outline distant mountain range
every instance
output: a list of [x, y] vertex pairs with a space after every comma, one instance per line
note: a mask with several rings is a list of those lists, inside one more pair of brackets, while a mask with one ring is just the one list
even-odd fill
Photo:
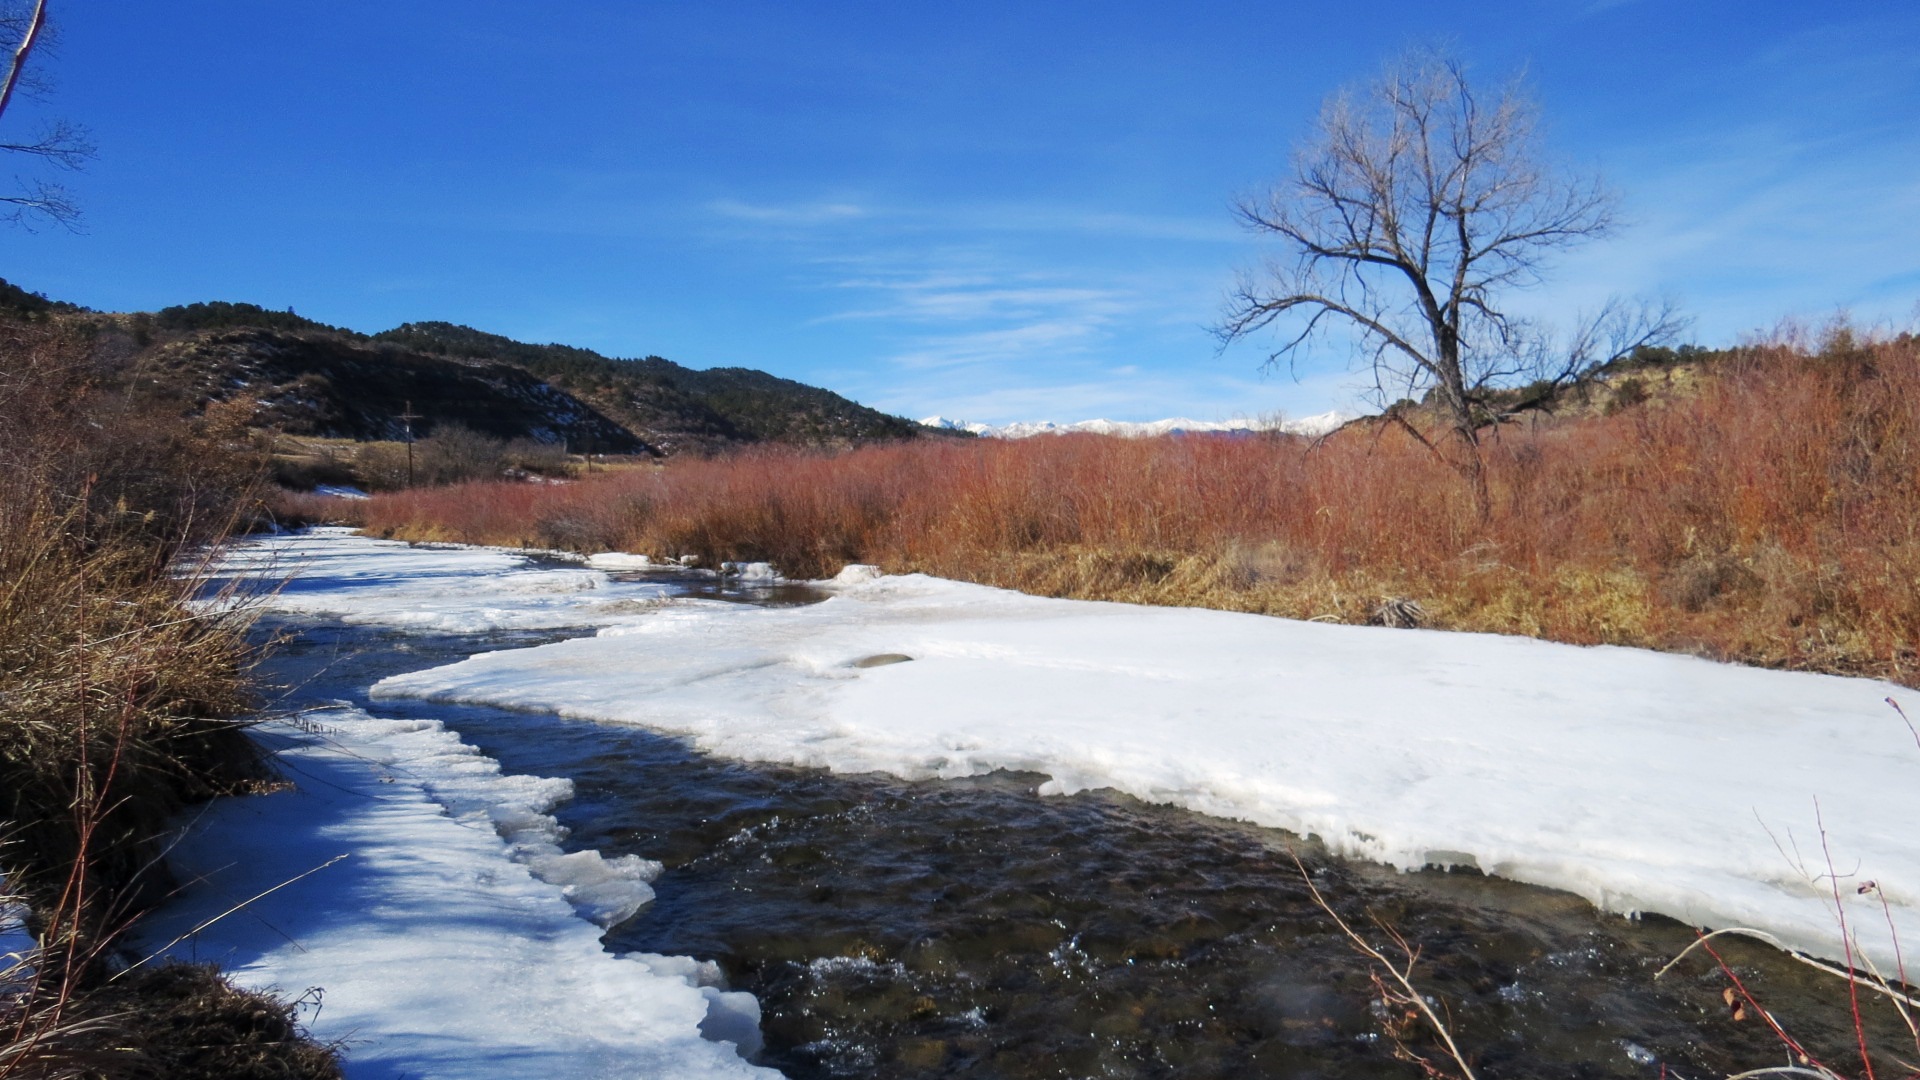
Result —
[[1047, 421], [992, 425], [933, 416], [919, 421], [924, 427], [967, 432], [987, 438], [1021, 438], [1049, 434], [1085, 433], [1132, 438], [1205, 433], [1243, 434], [1273, 432], [1309, 436], [1326, 434], [1357, 418], [1356, 414], [1334, 410], [1298, 419], [1272, 420], [1237, 418], [1220, 421], [1203, 421], [1186, 418], [1172, 418], [1147, 422], [1133, 422], [1092, 419], [1063, 424]]
[[863, 406], [832, 392], [749, 368], [691, 369], [656, 356], [622, 360], [570, 345], [529, 343], [447, 322], [413, 322], [371, 335], [247, 303], [207, 302], [132, 313], [99, 313], [0, 282], [0, 316], [29, 319], [74, 319], [90, 327], [106, 350], [124, 357], [147, 391], [177, 398], [185, 410], [235, 398], [252, 402], [256, 423], [291, 434], [366, 440], [427, 436], [450, 424], [502, 440], [523, 439], [594, 453], [669, 455], [686, 452], [705, 454], [753, 444], [842, 447], [923, 437], [1018, 437], [1071, 432], [1137, 437], [1184, 433], [1276, 431], [1320, 435], [1353, 418], [1337, 411], [1290, 421], [1169, 419], [1144, 423], [1098, 420], [987, 425], [933, 417], [918, 423]]

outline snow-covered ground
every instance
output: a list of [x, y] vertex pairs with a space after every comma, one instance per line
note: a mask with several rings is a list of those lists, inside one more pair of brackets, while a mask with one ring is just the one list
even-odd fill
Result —
[[[594, 851], [562, 852], [563, 833], [548, 811], [572, 794], [567, 780], [509, 775], [436, 722], [385, 719], [339, 704], [268, 723], [257, 730], [275, 749], [294, 790], [218, 802], [203, 811], [170, 856], [170, 866], [187, 885], [178, 899], [141, 924], [145, 943], [182, 958], [219, 961], [241, 984], [293, 996], [322, 987], [321, 1009], [307, 1020], [317, 1038], [344, 1042], [350, 1080], [772, 1076], [741, 1058], [759, 1045], [758, 1005], [748, 994], [727, 992], [715, 964], [655, 955], [612, 956], [600, 944], [601, 930], [649, 902], [658, 865], [631, 855], [606, 860]], [[406, 630], [463, 631], [619, 624], [657, 606], [663, 587], [615, 579], [600, 569], [535, 569], [525, 556], [478, 548], [411, 547], [325, 531], [240, 544], [222, 561], [222, 572], [274, 581], [296, 574], [264, 602], [272, 608]]]
[[[1043, 599], [944, 580], [849, 570], [822, 604], [789, 609], [658, 598], [656, 587], [588, 569], [537, 569], [497, 550], [411, 547], [332, 532], [253, 542], [234, 564], [309, 571], [272, 604], [394, 627], [598, 625], [599, 635], [495, 653], [380, 682], [373, 695], [489, 704], [655, 728], [717, 755], [918, 777], [971, 775], [1003, 767], [1049, 773], [1051, 793], [1107, 786], [1147, 799], [1318, 835], [1336, 850], [1404, 867], [1453, 863], [1575, 892], [1614, 912], [1656, 911], [1704, 926], [1754, 925], [1828, 954], [1838, 952], [1820, 820], [1852, 926], [1877, 949], [1892, 918], [1909, 943], [1920, 933], [1920, 749], [1883, 699], [1905, 692], [1874, 681], [1749, 669], [1639, 650], [1571, 647], [1518, 638], [1314, 624], [1229, 613]], [[249, 982], [328, 987], [321, 1034], [361, 1033], [355, 1076], [380, 1076], [383, 1049], [411, 1038], [454, 1054], [500, 1052], [531, 1076], [559, 1042], [576, 1042], [605, 1061], [676, 1062], [663, 1076], [745, 1071], [729, 1047], [700, 1040], [697, 1025], [734, 1030], [747, 1010], [695, 985], [690, 961], [616, 960], [598, 952], [596, 927], [569, 910], [564, 886], [607, 879], [636, 899], [644, 866], [543, 866], [553, 834], [540, 820], [558, 792], [503, 779], [446, 731], [340, 711], [317, 720], [331, 735], [287, 732], [302, 791], [226, 804], [189, 854], [201, 866], [233, 865], [237, 874], [195, 910], [209, 912], [345, 852], [353, 856], [201, 935], [201, 956], [221, 952]], [[466, 1059], [431, 1075], [497, 1075]], [[912, 661], [862, 666], [860, 660], [901, 653]]]
[[[1111, 787], [1145, 799], [1321, 836], [1335, 850], [1403, 867], [1470, 863], [1490, 873], [1579, 893], [1609, 911], [1654, 911], [1705, 926], [1753, 925], [1832, 953], [1831, 891], [1806, 878], [1824, 872], [1814, 800], [1834, 847], [1835, 866], [1861, 875], [1844, 890], [1869, 940], [1884, 932], [1883, 895], [1909, 941], [1920, 940], [1920, 750], [1884, 699], [1904, 692], [1888, 683], [1739, 667], [1641, 649], [1582, 648], [1513, 637], [1314, 624], [1236, 613], [1055, 600], [919, 576], [856, 581], [804, 609], [673, 604], [595, 635], [387, 679], [373, 693], [523, 708], [673, 732], [718, 755], [914, 777], [1022, 769], [1050, 775], [1049, 791]], [[906, 654], [915, 661], [871, 668], [853, 662], [878, 654]]]
[[371, 497], [364, 489], [349, 485], [335, 485], [321, 484], [314, 487], [313, 494], [353, 500], [365, 500]]
[[995, 425], [932, 416], [918, 421], [924, 426], [971, 432], [982, 437], [1001, 438], [1023, 438], [1045, 434], [1085, 433], [1134, 438], [1175, 434], [1242, 433], [1273, 431], [1310, 436], [1325, 434], [1356, 418], [1353, 414], [1334, 410], [1297, 419], [1270, 419], [1238, 418], [1216, 421], [1175, 418], [1144, 422], [1119, 421], [1095, 419], [1062, 424], [1049, 421], [1023, 422]]
[[538, 567], [523, 553], [501, 549], [442, 545], [411, 545], [358, 538], [345, 529], [328, 528], [297, 536], [257, 540], [235, 545], [222, 559], [217, 572], [275, 585], [268, 607], [285, 613], [338, 617], [346, 623], [454, 633], [612, 625], [644, 615], [670, 592], [666, 587], [614, 581], [609, 572], [646, 567], [646, 560], [630, 556], [591, 561], [587, 567]]
[[[544, 811], [569, 791], [565, 781], [500, 776], [496, 765], [432, 722], [384, 720], [341, 706], [263, 728], [297, 790], [220, 802], [205, 813], [169, 858], [189, 888], [141, 929], [147, 941], [183, 958], [218, 961], [238, 983], [299, 996], [318, 986], [324, 993], [309, 1026], [322, 1041], [344, 1041], [350, 1080], [683, 1077], [777, 1076], [748, 1064], [735, 1049], [758, 1047], [758, 1008], [751, 995], [725, 992], [715, 965], [648, 954], [617, 958], [603, 951], [595, 915], [610, 921], [651, 895], [643, 880], [658, 868], [634, 859], [605, 861], [592, 851], [562, 855], [552, 845], [556, 827]], [[245, 904], [197, 934], [196, 926]]]

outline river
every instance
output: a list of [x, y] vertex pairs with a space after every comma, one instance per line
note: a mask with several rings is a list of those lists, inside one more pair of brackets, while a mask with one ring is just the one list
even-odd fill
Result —
[[[268, 616], [257, 632], [277, 642], [262, 670], [284, 710], [345, 699], [384, 717], [439, 719], [510, 772], [571, 779], [576, 795], [556, 811], [571, 847], [662, 861], [656, 900], [605, 935], [606, 948], [717, 960], [733, 987], [759, 998], [765, 1047], [754, 1060], [795, 1077], [1366, 1077], [1423, 1074], [1406, 1055], [1434, 1052], [1420, 1027], [1379, 1002], [1369, 969], [1309, 894], [1301, 867], [1344, 917], [1379, 942], [1388, 926], [1419, 952], [1415, 980], [1443, 1009], [1482, 1076], [1705, 1077], [1786, 1062], [1777, 1038], [1754, 1018], [1736, 1019], [1722, 997], [1727, 979], [1710, 961], [1688, 961], [1659, 981], [1653, 974], [1695, 939], [1692, 929], [1667, 919], [1606, 916], [1575, 896], [1464, 871], [1403, 872], [1331, 857], [1310, 839], [1097, 791], [1062, 797], [1036, 794], [1045, 776], [1003, 772], [960, 780], [908, 780], [720, 760], [637, 726], [593, 724], [540, 713], [367, 697], [377, 679], [449, 663], [479, 651], [530, 646], [574, 636], [570, 630], [472, 634], [401, 632], [307, 617]], [[1814, 1051], [1844, 1062], [1854, 1034], [1839, 985], [1763, 947], [1730, 941], [1722, 951], [1744, 982]], [[707, 597], [767, 604], [807, 603], [806, 589], [725, 588], [690, 575], [679, 586]]]

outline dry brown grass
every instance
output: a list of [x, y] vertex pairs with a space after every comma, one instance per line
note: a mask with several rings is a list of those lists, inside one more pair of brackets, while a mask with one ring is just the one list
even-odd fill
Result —
[[[247, 652], [236, 615], [193, 610], [186, 602], [195, 583], [156, 569], [145, 545], [86, 537], [83, 514], [15, 491], [0, 509], [0, 748], [0, 819], [10, 823], [12, 845], [5, 860], [18, 886], [42, 898], [67, 887], [132, 906], [164, 885], [153, 866], [156, 842], [169, 816], [186, 802], [243, 786], [260, 775], [259, 764], [233, 718], [245, 708]], [[82, 861], [84, 879], [67, 881]]]
[[[232, 719], [245, 705], [243, 623], [192, 609], [193, 575], [179, 575], [179, 553], [220, 534], [236, 511], [237, 464], [220, 460], [220, 418], [198, 431], [155, 439], [159, 419], [141, 422], [101, 389], [101, 375], [85, 342], [54, 327], [0, 326], [0, 485], [0, 815], [12, 844], [5, 860], [17, 886], [39, 899], [63, 889], [82, 849], [88, 851], [79, 888], [132, 903], [152, 853], [141, 848], [184, 800], [202, 797], [257, 767]], [[139, 471], [125, 464], [136, 452], [150, 455]]]
[[143, 969], [91, 1004], [96, 1010], [119, 1010], [127, 1029], [126, 1043], [141, 1057], [141, 1074], [171, 1080], [326, 1080], [340, 1076], [337, 1050], [315, 1043], [305, 1035], [295, 1004], [233, 986], [211, 965], [180, 963]]
[[1386, 596], [1417, 599], [1436, 626], [1685, 651], [1756, 664], [1877, 675], [1914, 683], [1920, 607], [1920, 340], [1865, 341], [1839, 330], [1812, 348], [1779, 343], [1736, 350], [1684, 378], [1686, 392], [1502, 428], [1486, 448], [1494, 513], [1479, 520], [1458, 476], [1396, 428], [1354, 426], [1327, 440], [1184, 438], [1133, 441], [1095, 437], [905, 444], [832, 455], [764, 452], [711, 461], [688, 461], [566, 485], [488, 484], [398, 493], [331, 511], [389, 537], [697, 556], [701, 561], [769, 560], [790, 576], [826, 575], [855, 560], [1049, 594], [1361, 621]]
[[0, 861], [9, 890], [25, 900], [38, 946], [21, 966], [0, 976], [0, 1077], [183, 1075], [158, 1063], [146, 1025], [164, 1012], [141, 989], [160, 985], [145, 977], [109, 991], [106, 980], [115, 943], [134, 915], [169, 890], [162, 854], [172, 815], [188, 802], [250, 787], [265, 777], [262, 764], [236, 719], [248, 702], [243, 617], [199, 609], [189, 602], [199, 583], [180, 555], [219, 536], [241, 510], [251, 454], [242, 416], [221, 412], [189, 420], [126, 397], [89, 340], [58, 325], [0, 325], [0, 840]]

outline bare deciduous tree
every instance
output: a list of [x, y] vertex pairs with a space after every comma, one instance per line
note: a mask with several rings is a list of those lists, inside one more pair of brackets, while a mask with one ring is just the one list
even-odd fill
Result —
[[1250, 230], [1280, 239], [1289, 253], [1241, 276], [1216, 333], [1224, 345], [1272, 325], [1281, 335], [1266, 364], [1275, 367], [1330, 330], [1349, 331], [1370, 367], [1381, 406], [1430, 390], [1446, 435], [1431, 442], [1395, 407], [1386, 412], [1463, 472], [1483, 515], [1490, 505], [1480, 457], [1481, 431], [1515, 410], [1514, 401], [1497, 408], [1495, 391], [1531, 380], [1535, 389], [1517, 404], [1538, 406], [1556, 388], [1600, 363], [1672, 336], [1683, 325], [1670, 304], [1612, 300], [1563, 339], [1513, 310], [1512, 293], [1538, 283], [1550, 254], [1611, 233], [1615, 223], [1613, 199], [1598, 179], [1559, 172], [1540, 153], [1536, 107], [1517, 82], [1484, 99], [1471, 85], [1460, 62], [1427, 51], [1400, 58], [1375, 83], [1331, 96], [1295, 155], [1293, 173], [1268, 191], [1239, 201], [1235, 212]]
[[[0, 119], [4, 119], [17, 94], [31, 96], [45, 86], [35, 78], [28, 62], [37, 50], [44, 53], [49, 32], [47, 25], [47, 0], [34, 0], [30, 7], [23, 4], [0, 4], [0, 39], [14, 42], [4, 77], [0, 77]], [[0, 219], [30, 227], [32, 220], [44, 219], [73, 230], [79, 226], [80, 210], [64, 186], [41, 179], [22, 179], [12, 194], [0, 194]], [[84, 129], [58, 119], [44, 124], [30, 141], [0, 141], [0, 152], [26, 155], [66, 170], [79, 170], [94, 154], [94, 145]]]

